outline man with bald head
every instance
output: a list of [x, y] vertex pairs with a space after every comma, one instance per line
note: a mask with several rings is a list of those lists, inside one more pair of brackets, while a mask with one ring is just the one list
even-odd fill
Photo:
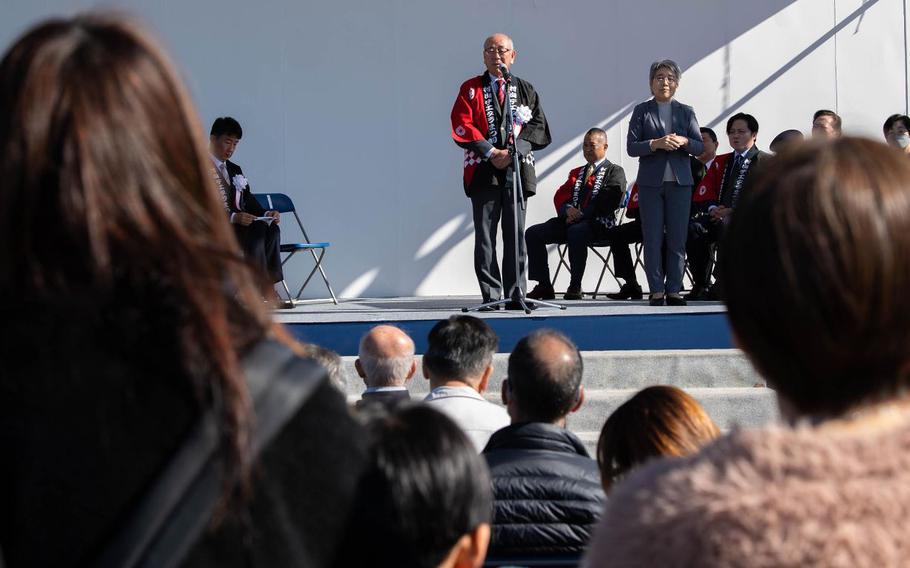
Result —
[[361, 407], [368, 403], [376, 403], [391, 406], [410, 399], [406, 384], [416, 373], [415, 346], [413, 341], [402, 329], [389, 325], [380, 325], [371, 329], [362, 339], [359, 346], [358, 358], [355, 362], [355, 369], [367, 387], [356, 406]]
[[[589, 129], [584, 138], [582, 149], [586, 164], [571, 170], [566, 182], [556, 190], [554, 200], [557, 216], [543, 223], [530, 227], [525, 234], [528, 252], [529, 268], [529, 279], [538, 281], [537, 285], [527, 296], [533, 299], [546, 300], [555, 298], [555, 292], [551, 284], [546, 245], [556, 243], [567, 244], [571, 277], [569, 286], [564, 296], [564, 300], [582, 300], [581, 284], [586, 265], [589, 243], [606, 239], [608, 230], [617, 224], [621, 210], [620, 206], [626, 186], [625, 174], [622, 167], [609, 161], [605, 156], [608, 146], [607, 133], [597, 127]], [[622, 272], [619, 277], [634, 279], [634, 270], [630, 269]], [[616, 259], [617, 269], [622, 270], [621, 263]]]
[[502, 386], [502, 398], [511, 418], [511, 424], [492, 435], [483, 452], [489, 466], [494, 495], [494, 521], [488, 559], [525, 556], [532, 551], [535, 557], [580, 555], [584, 549], [604, 502], [598, 466], [589, 456], [580, 440], [566, 429], [567, 415], [579, 409], [584, 401], [584, 390], [582, 385], [583, 365], [579, 351], [569, 338], [557, 331], [542, 329], [534, 332], [519, 341], [509, 358], [508, 375]]
[[[533, 151], [546, 147], [551, 141], [548, 125], [536, 91], [530, 83], [509, 73], [517, 56], [512, 39], [505, 34], [497, 33], [487, 38], [483, 45], [484, 73], [466, 81], [461, 85], [451, 113], [452, 138], [464, 151], [463, 189], [472, 202], [475, 239], [474, 266], [484, 304], [499, 299], [504, 294], [509, 301], [507, 309], [523, 309], [516, 299], [524, 294], [526, 286], [524, 275], [526, 254], [523, 240], [526, 202], [537, 191]], [[513, 185], [513, 161], [506, 136], [507, 122], [504, 110], [508, 100], [515, 120], [515, 148], [518, 154], [522, 187], [518, 210], [514, 208]], [[497, 230], [501, 220], [504, 248], [501, 274], [496, 250]], [[518, 270], [516, 274], [516, 249]]]

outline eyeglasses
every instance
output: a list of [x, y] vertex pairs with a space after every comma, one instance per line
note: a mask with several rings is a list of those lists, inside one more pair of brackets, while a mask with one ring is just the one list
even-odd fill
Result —
[[513, 50], [511, 48], [499, 47], [494, 47], [490, 47], [484, 48], [484, 52], [491, 55], [495, 54], [504, 55], [508, 53]]
[[676, 84], [678, 81], [676, 77], [668, 76], [656, 76], [653, 80], [659, 83], [662, 82], [666, 82], [670, 84]]

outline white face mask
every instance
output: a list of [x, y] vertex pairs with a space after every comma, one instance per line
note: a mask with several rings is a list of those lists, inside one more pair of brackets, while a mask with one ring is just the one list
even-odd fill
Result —
[[910, 145], [910, 134], [901, 134], [894, 137], [895, 144], [900, 148], [903, 149]]

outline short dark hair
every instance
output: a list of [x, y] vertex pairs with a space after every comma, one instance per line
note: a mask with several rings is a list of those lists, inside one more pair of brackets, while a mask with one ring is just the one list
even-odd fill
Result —
[[242, 128], [238, 121], [231, 117], [218, 117], [213, 123], [209, 135], [217, 137], [226, 135], [241, 139], [243, 134]]
[[[725, 236], [719, 267], [729, 320], [738, 342], [762, 375], [799, 416], [835, 417], [866, 403], [889, 399], [910, 385], [910, 293], [910, 187], [910, 160], [874, 141], [846, 137], [825, 144], [808, 142], [768, 162], [742, 199]], [[775, 298], [772, 302], [756, 302], [759, 297]]]
[[893, 114], [887, 118], [883, 125], [883, 133], [886, 137], [889, 132], [895, 123], [900, 122], [904, 125], [907, 130], [910, 131], [910, 119], [907, 115], [897, 114]]
[[704, 134], [707, 133], [712, 140], [714, 144], [718, 144], [718, 139], [716, 134], [714, 130], [708, 127], [700, 127], [700, 132]]
[[815, 112], [812, 119], [813, 123], [820, 117], [825, 116], [831, 116], [834, 120], [834, 128], [837, 132], [841, 132], [842, 128], [842, 122], [841, 118], [838, 114], [833, 111], [825, 109], [822, 109]]
[[598, 135], [602, 136], [606, 141], [607, 135], [606, 131], [598, 127], [592, 127], [586, 132], [585, 137], [586, 138], [590, 137], [594, 135]]
[[[528, 420], [538, 422], [552, 422], [567, 415], [578, 398], [583, 372], [583, 364], [581, 356], [575, 344], [565, 335], [557, 331], [549, 329], [539, 329], [522, 338], [509, 356], [508, 365], [508, 388], [523, 417]], [[572, 353], [572, 360], [567, 363], [560, 360], [549, 360], [542, 357], [539, 351], [540, 344], [546, 339], [555, 339], [563, 343]]]
[[428, 347], [423, 357], [423, 363], [432, 374], [447, 378], [459, 380], [479, 374], [491, 363], [493, 355], [498, 347], [498, 338], [494, 331], [481, 319], [466, 315], [455, 315], [437, 323], [428, 334]]
[[754, 134], [757, 134], [759, 130], [759, 124], [756, 118], [752, 115], [741, 112], [739, 112], [729, 118], [726, 125], [726, 131], [728, 135], [735, 120], [741, 120], [745, 121], [750, 132]]
[[378, 404], [367, 407], [363, 412], [372, 447], [368, 468], [362, 480], [349, 532], [356, 546], [342, 546], [340, 565], [360, 566], [370, 564], [380, 566], [408, 566], [434, 568], [445, 558], [460, 537], [491, 521], [492, 513], [491, 484], [486, 464], [462, 430], [446, 415], [426, 405], [404, 403], [391, 410]]
[[772, 141], [769, 146], [771, 151], [777, 153], [781, 150], [788, 147], [795, 142], [804, 140], [804, 136], [801, 131], [794, 129], [788, 129], [778, 134]]

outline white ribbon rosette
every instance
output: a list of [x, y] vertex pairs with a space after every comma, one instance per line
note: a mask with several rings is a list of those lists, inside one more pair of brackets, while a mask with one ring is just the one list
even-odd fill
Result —
[[520, 134], [523, 125], [529, 122], [533, 116], [532, 110], [526, 105], [518, 105], [513, 109], [513, 114], [515, 125], [515, 135]]
[[248, 184], [247, 180], [242, 174], [238, 174], [233, 177], [232, 181], [234, 188], [238, 191], [243, 191]]

